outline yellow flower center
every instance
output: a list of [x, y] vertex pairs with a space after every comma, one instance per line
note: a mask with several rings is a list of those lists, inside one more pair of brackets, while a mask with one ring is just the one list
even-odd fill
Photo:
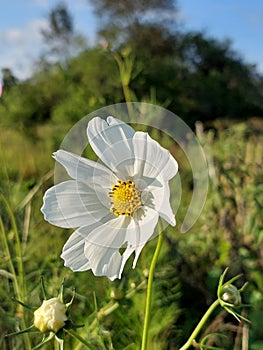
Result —
[[111, 203], [110, 201], [111, 206], [110, 210], [114, 215], [119, 216], [119, 215], [132, 216], [134, 212], [138, 207], [142, 205], [141, 200], [141, 193], [135, 186], [134, 182], [130, 180], [126, 181], [127, 182], [118, 180], [117, 184], [113, 185], [111, 190], [108, 194], [109, 197], [111, 197]]

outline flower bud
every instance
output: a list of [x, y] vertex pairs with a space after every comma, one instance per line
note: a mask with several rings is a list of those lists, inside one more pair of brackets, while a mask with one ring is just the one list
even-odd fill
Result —
[[149, 276], [149, 271], [146, 267], [143, 271], [143, 274], [145, 278], [148, 278]]
[[34, 313], [34, 326], [39, 329], [43, 333], [47, 333], [45, 332], [51, 331], [55, 333], [62, 328], [63, 328], [67, 319], [66, 313], [67, 309], [66, 305], [60, 302], [59, 298], [52, 298], [48, 300], [44, 300], [42, 304]]
[[134, 289], [136, 288], [136, 283], [135, 282], [131, 282], [130, 286], [133, 290]]
[[110, 297], [113, 299], [117, 300], [121, 300], [124, 296], [122, 291], [115, 289], [113, 290], [111, 290]]
[[240, 292], [234, 285], [230, 284], [224, 286], [222, 291], [222, 295], [221, 299], [225, 302], [233, 305], [234, 306], [239, 306], [241, 303], [241, 297]]

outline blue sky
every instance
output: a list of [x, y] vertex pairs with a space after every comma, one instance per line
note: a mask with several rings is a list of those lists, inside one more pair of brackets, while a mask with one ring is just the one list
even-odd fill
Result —
[[[259, 0], [177, 0], [179, 10], [178, 19], [182, 28], [188, 30], [203, 30], [210, 36], [220, 39], [231, 39], [233, 43], [233, 47], [247, 63], [257, 64], [259, 71], [263, 74], [263, 1]], [[47, 28], [47, 13], [55, 5], [59, 3], [59, 0], [1, 0], [0, 5], [0, 68], [7, 67], [11, 68], [15, 75], [22, 79], [28, 77], [32, 71], [32, 65], [35, 60], [43, 49], [43, 42], [40, 33], [40, 28]], [[64, 0], [73, 16], [76, 30], [81, 33], [87, 36], [88, 42], [92, 43], [95, 35], [97, 19], [93, 15], [92, 9], [89, 5], [87, 0]]]

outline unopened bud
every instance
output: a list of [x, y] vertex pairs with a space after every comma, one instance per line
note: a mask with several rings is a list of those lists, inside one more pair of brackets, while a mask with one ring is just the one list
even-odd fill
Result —
[[42, 304], [34, 313], [34, 326], [39, 329], [43, 333], [51, 331], [55, 333], [62, 328], [63, 328], [67, 319], [66, 313], [67, 309], [66, 305], [60, 302], [59, 298], [52, 298], [48, 300], [44, 300]]
[[122, 291], [115, 289], [113, 290], [111, 290], [110, 295], [111, 298], [117, 300], [121, 300], [124, 296]]
[[234, 285], [230, 284], [223, 287], [222, 296], [223, 297], [221, 297], [224, 302], [231, 304], [234, 306], [239, 306], [241, 303], [241, 297], [240, 292]]
[[145, 278], [148, 278], [149, 276], [149, 271], [146, 267], [143, 271], [143, 274]]

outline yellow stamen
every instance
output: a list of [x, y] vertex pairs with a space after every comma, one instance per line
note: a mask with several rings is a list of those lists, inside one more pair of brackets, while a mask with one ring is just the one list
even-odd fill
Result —
[[128, 216], [132, 216], [134, 212], [138, 207], [142, 205], [141, 200], [141, 192], [135, 187], [135, 183], [131, 180], [125, 181], [127, 182], [118, 180], [118, 183], [112, 186], [111, 192], [108, 192], [108, 196], [112, 198], [110, 203], [111, 205], [110, 211], [116, 216], [123, 215]]

